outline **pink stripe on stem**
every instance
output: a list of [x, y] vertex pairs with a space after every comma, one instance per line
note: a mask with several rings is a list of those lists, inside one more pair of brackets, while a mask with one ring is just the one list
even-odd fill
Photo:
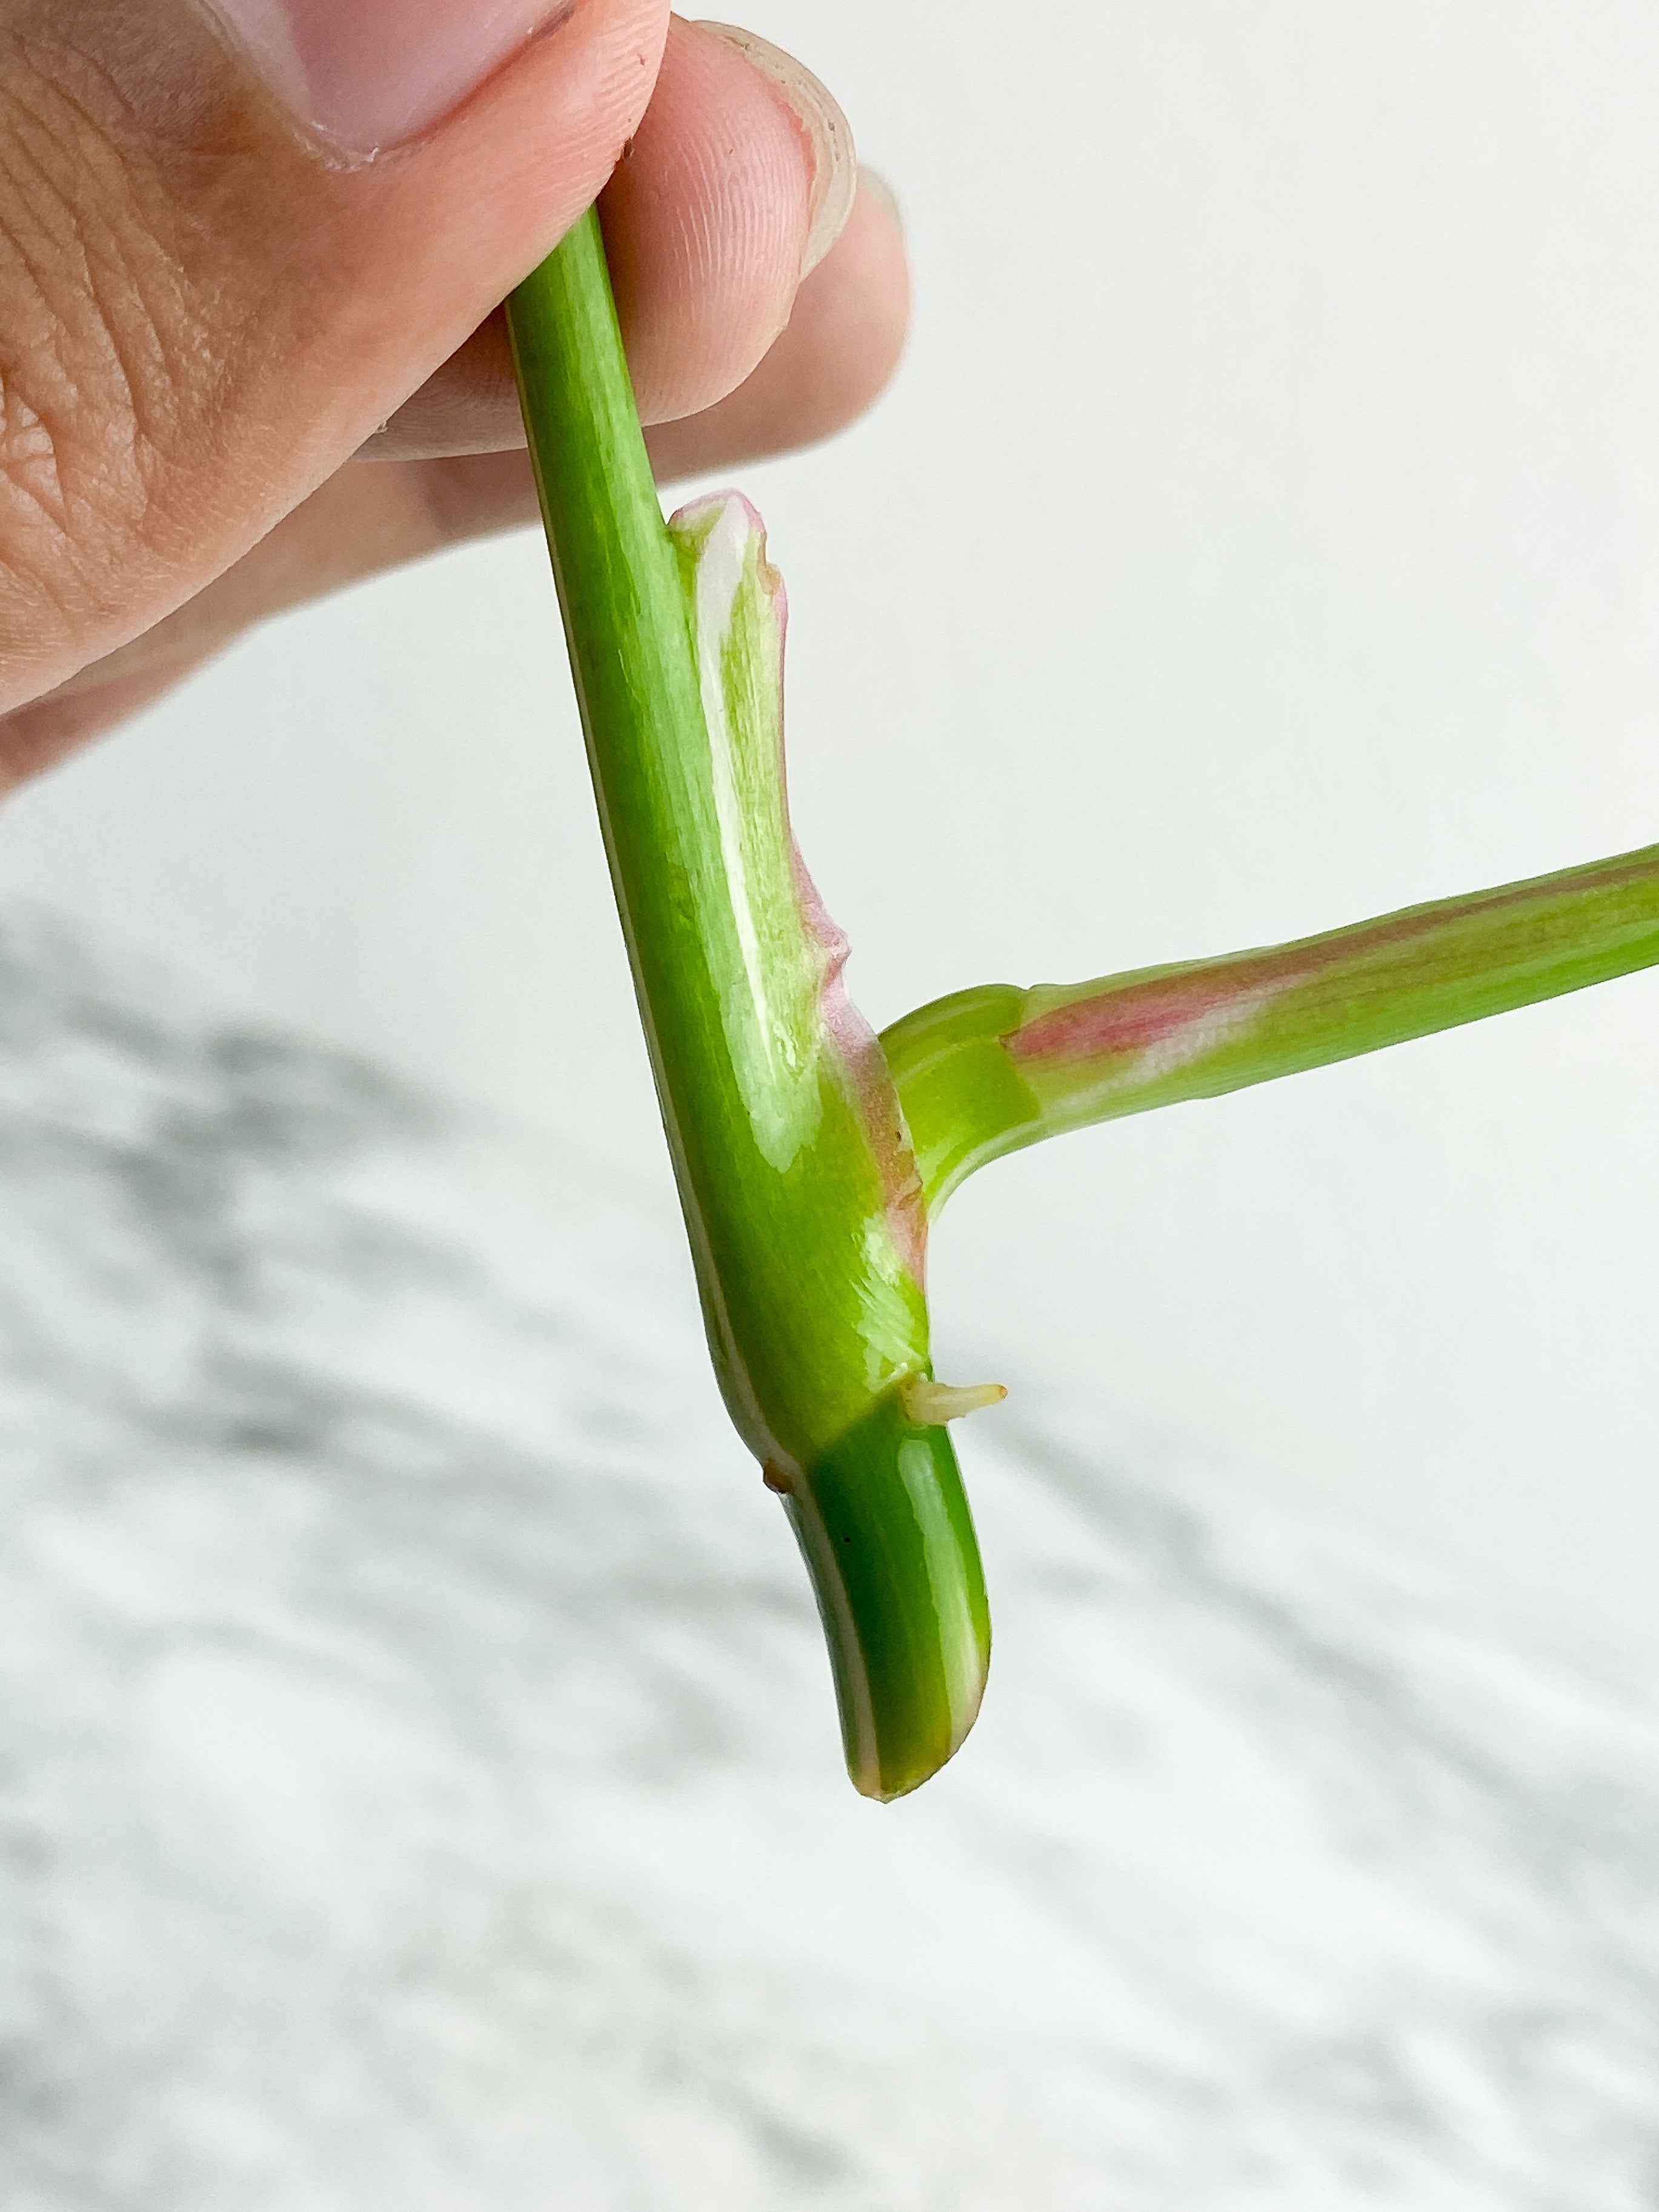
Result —
[[1659, 870], [1651, 854], [1553, 878], [1397, 915], [1349, 931], [1269, 951], [1235, 956], [1182, 972], [1104, 989], [1100, 995], [1066, 1004], [1019, 1028], [1003, 1042], [1017, 1060], [1071, 1060], [1144, 1052], [1229, 1012], [1249, 1012], [1329, 969], [1456, 929], [1478, 916], [1528, 907], [1547, 908], [1567, 897], [1654, 878]]

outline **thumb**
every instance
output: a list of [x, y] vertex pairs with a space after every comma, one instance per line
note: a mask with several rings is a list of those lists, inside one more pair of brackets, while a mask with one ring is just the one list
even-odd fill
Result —
[[665, 0], [216, 0], [211, 12], [173, 0], [0, 0], [0, 709], [32, 697], [149, 628], [228, 567], [339, 465], [467, 336], [592, 201], [640, 120], [654, 82], [668, 21]]

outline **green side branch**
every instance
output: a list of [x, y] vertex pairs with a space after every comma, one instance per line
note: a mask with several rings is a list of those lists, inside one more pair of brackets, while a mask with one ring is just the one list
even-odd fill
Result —
[[509, 301], [508, 325], [605, 844], [720, 1385], [735, 1424], [786, 1503], [811, 1575], [830, 1650], [850, 1773], [866, 1794], [890, 1798], [924, 1781], [958, 1747], [977, 1712], [988, 1659], [989, 1625], [977, 1547], [949, 1435], [927, 1412], [928, 1317], [920, 1273], [927, 1219], [887, 1064], [840, 988], [844, 949], [794, 855], [785, 803], [781, 748], [782, 593], [756, 518], [740, 500], [707, 501], [665, 526], [635, 406], [596, 216], [590, 215]]
[[945, 998], [900, 1019], [882, 1037], [916, 1152], [930, 1214], [978, 1167], [1043, 1139], [1102, 1121], [1291, 1075], [1589, 987], [1659, 963], [1659, 846], [1549, 876], [1429, 904], [1280, 946], [1110, 976], [1073, 987], [985, 987]]

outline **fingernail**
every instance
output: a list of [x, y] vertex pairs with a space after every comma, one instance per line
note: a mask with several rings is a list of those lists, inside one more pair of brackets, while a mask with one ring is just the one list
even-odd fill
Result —
[[731, 44], [780, 90], [807, 135], [812, 155], [814, 174], [811, 216], [802, 264], [803, 277], [823, 258], [840, 236], [851, 212], [858, 188], [858, 167], [851, 127], [842, 108], [821, 81], [789, 53], [745, 29], [705, 20], [697, 27]]
[[904, 234], [905, 224], [902, 205], [894, 189], [884, 175], [866, 163], [860, 163], [858, 172], [859, 186], [882, 207], [901, 234]]
[[273, 94], [300, 123], [349, 154], [368, 157], [410, 140], [437, 124], [533, 39], [574, 12], [575, 0], [205, 0], [205, 4], [246, 52]]

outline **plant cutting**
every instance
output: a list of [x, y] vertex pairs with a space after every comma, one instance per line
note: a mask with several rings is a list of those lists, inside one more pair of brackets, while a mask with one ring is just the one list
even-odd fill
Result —
[[508, 325], [603, 830], [719, 1381], [732, 1420], [787, 1510], [810, 1573], [830, 1653], [849, 1776], [864, 1795], [890, 1800], [918, 1787], [960, 1747], [981, 1705], [991, 1644], [983, 1574], [949, 1424], [1004, 1395], [996, 1385], [947, 1386], [933, 1374], [924, 1273], [929, 1223], [967, 1175], [1020, 1146], [1107, 1120], [1274, 1079], [1516, 1007], [1659, 963], [1659, 847], [1362, 923], [1286, 945], [1060, 986], [973, 988], [918, 1010], [874, 1036], [844, 990], [846, 951], [793, 844], [781, 750], [785, 595], [754, 510], [735, 495], [701, 501], [665, 522], [647, 456], [611, 296], [599, 216], [592, 211], [509, 301]]

